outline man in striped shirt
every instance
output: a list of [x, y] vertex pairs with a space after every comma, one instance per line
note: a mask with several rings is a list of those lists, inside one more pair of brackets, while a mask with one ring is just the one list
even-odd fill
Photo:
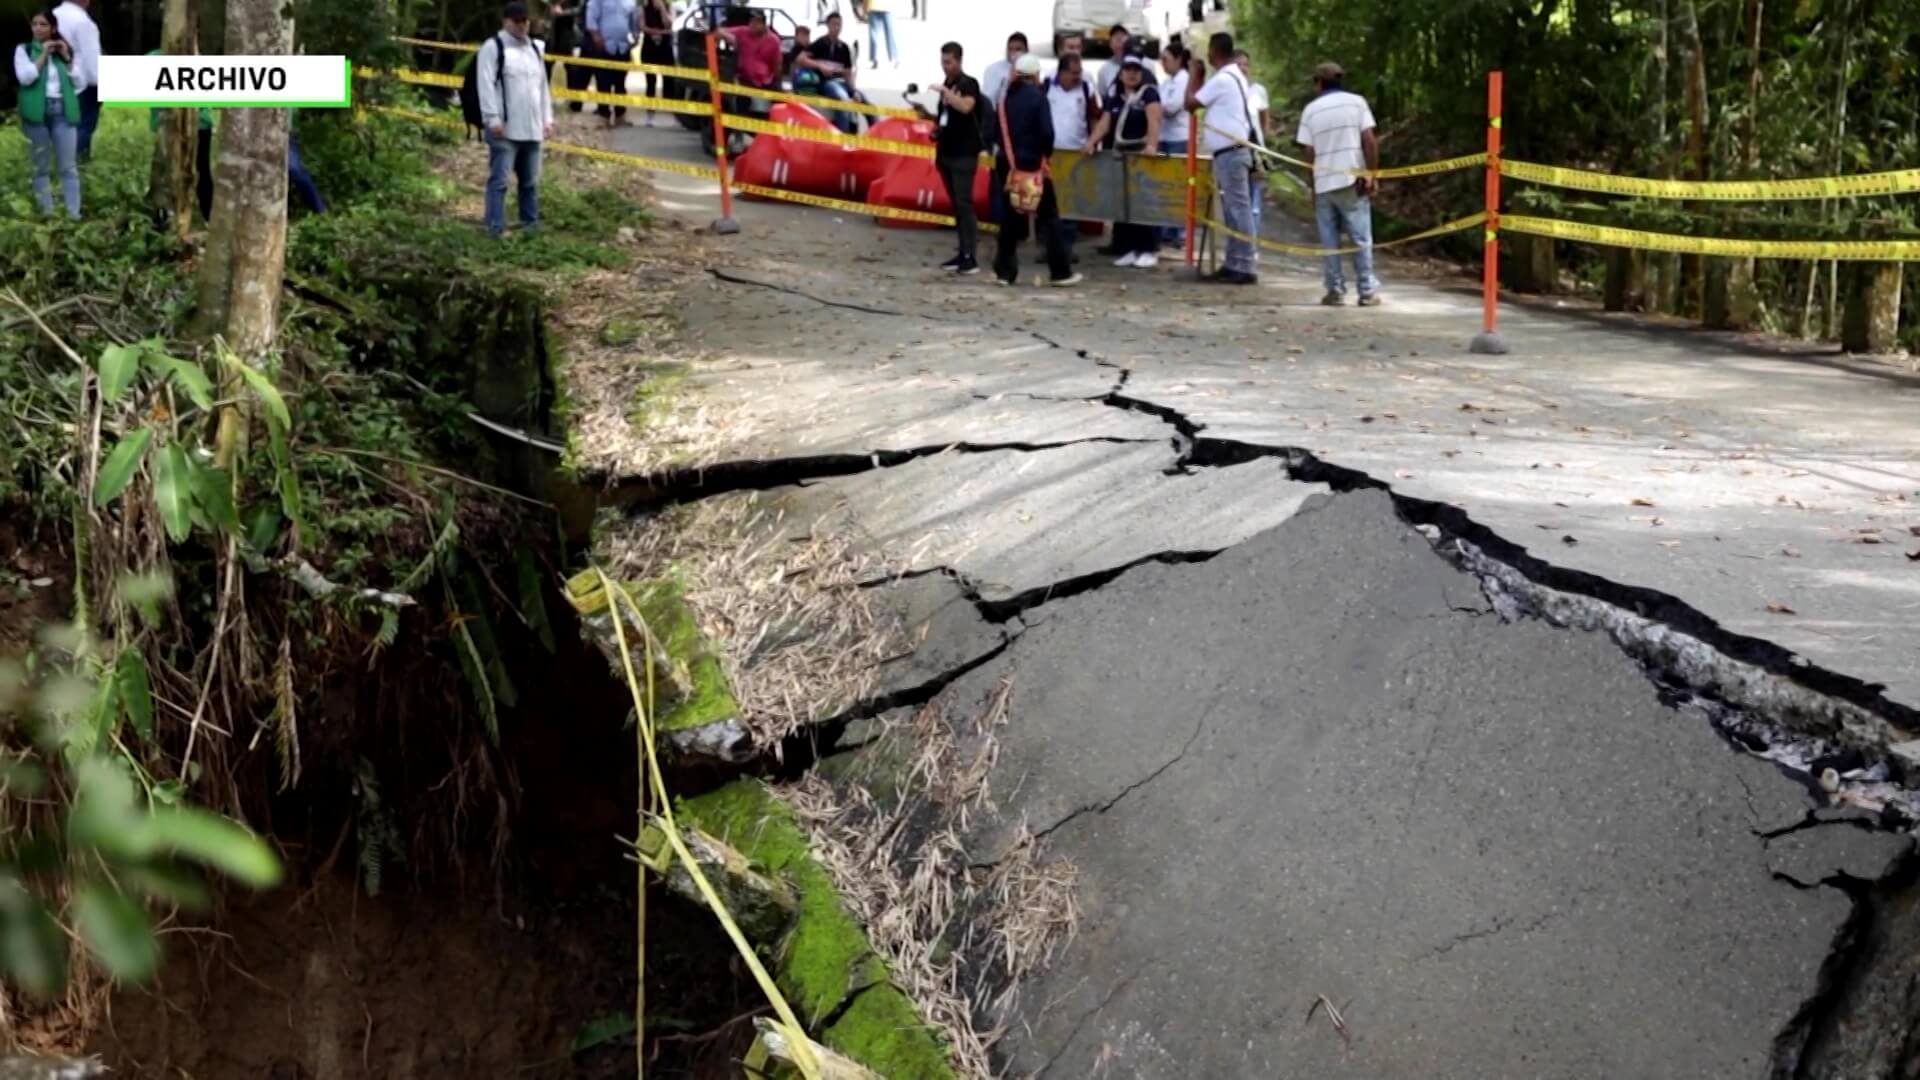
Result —
[[[1342, 230], [1351, 236], [1360, 306], [1371, 306], [1380, 302], [1379, 283], [1374, 273], [1370, 197], [1375, 181], [1359, 171], [1379, 169], [1374, 117], [1365, 99], [1343, 89], [1344, 70], [1337, 63], [1320, 64], [1315, 73], [1317, 95], [1304, 111], [1296, 138], [1314, 169], [1315, 206], [1322, 248], [1337, 250]], [[1345, 281], [1339, 255], [1324, 255], [1324, 305], [1335, 306], [1345, 303]]]

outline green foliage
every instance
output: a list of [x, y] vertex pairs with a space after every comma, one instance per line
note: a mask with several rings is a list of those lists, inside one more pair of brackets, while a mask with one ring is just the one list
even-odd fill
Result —
[[209, 871], [255, 889], [277, 884], [283, 872], [277, 853], [249, 830], [225, 818], [180, 803], [175, 793], [152, 787], [142, 790], [136, 758], [118, 734], [123, 711], [143, 738], [151, 732], [153, 705], [145, 664], [136, 653], [123, 652], [111, 662], [103, 658], [85, 632], [73, 629], [45, 635], [46, 646], [25, 658], [0, 667], [0, 713], [31, 734], [30, 744], [6, 755], [8, 789], [41, 792], [51, 788], [66, 794], [61, 815], [15, 818], [0, 863], [0, 972], [16, 985], [42, 997], [57, 993], [66, 979], [66, 942], [57, 911], [64, 905], [82, 944], [105, 971], [117, 979], [139, 981], [151, 977], [160, 949], [147, 913], [152, 906], [203, 907], [207, 896], [200, 874]]

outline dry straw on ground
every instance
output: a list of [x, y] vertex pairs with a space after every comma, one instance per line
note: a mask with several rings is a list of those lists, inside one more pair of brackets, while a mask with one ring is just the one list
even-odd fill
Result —
[[863, 700], [872, 690], [881, 662], [905, 649], [906, 633], [897, 620], [878, 611], [861, 583], [889, 573], [878, 557], [857, 551], [848, 535], [820, 528], [804, 531], [791, 529], [781, 509], [765, 496], [746, 492], [679, 506], [609, 532], [604, 548], [617, 577], [630, 581], [673, 577], [685, 583], [687, 599], [706, 638], [717, 649], [740, 710], [740, 719], [758, 746], [778, 752], [782, 738]]
[[988, 777], [998, 753], [996, 730], [1006, 722], [1011, 685], [1003, 681], [983, 712], [961, 728], [950, 722], [946, 705], [938, 699], [888, 731], [888, 736], [909, 741], [911, 760], [890, 806], [857, 782], [834, 785], [814, 773], [785, 791], [817, 855], [890, 966], [890, 977], [947, 1036], [954, 1066], [964, 1076], [978, 1080], [993, 1076], [990, 1049], [1002, 1034], [1022, 978], [1043, 967], [1074, 932], [1078, 914], [1072, 896], [1078, 871], [1064, 859], [1044, 860], [1040, 844], [1023, 827], [1007, 854], [988, 867], [972, 866], [961, 838], [976, 815], [994, 811]]

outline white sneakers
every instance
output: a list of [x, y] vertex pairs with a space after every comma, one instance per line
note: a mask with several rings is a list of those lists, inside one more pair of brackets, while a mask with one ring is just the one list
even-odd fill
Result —
[[1128, 252], [1114, 261], [1113, 266], [1121, 268], [1134, 268], [1137, 264], [1137, 254], [1132, 252]]
[[1116, 260], [1113, 265], [1120, 268], [1131, 268], [1150, 269], [1158, 266], [1158, 257], [1156, 253], [1147, 252], [1125, 254]]

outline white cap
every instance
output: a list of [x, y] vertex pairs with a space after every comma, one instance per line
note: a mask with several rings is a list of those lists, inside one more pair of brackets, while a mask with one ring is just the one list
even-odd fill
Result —
[[1021, 55], [1014, 65], [1015, 73], [1022, 76], [1038, 76], [1042, 70], [1042, 63], [1038, 57], [1030, 53], [1026, 53]]

